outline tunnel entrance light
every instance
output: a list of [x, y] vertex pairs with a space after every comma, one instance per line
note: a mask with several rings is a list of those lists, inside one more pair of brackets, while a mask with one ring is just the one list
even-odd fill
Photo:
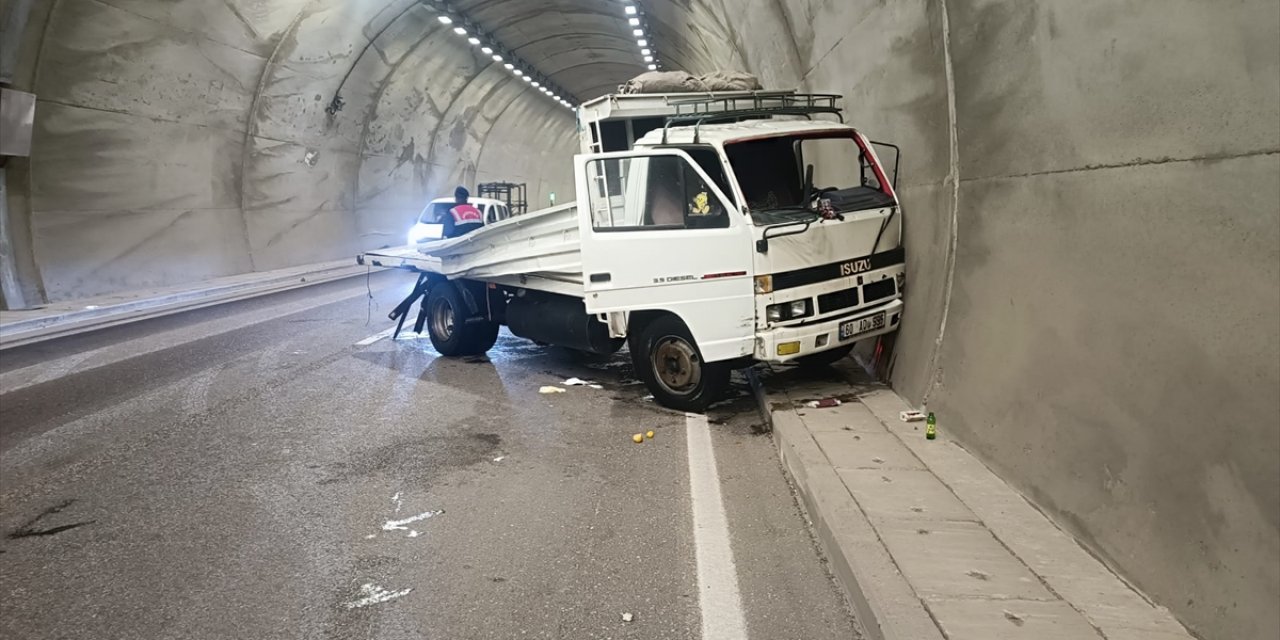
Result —
[[638, 39], [637, 42], [638, 46], [643, 47], [647, 47], [649, 42], [645, 39]]
[[641, 21], [637, 18], [633, 17], [629, 19], [629, 24], [633, 26], [639, 26]]
[[644, 57], [644, 61], [647, 63], [652, 63], [654, 60], [653, 56], [647, 55], [645, 56]]
[[489, 54], [493, 54], [493, 50], [492, 48], [488, 46], [484, 46], [481, 50], [484, 54], [488, 55]]
[[506, 69], [510, 70], [514, 70], [514, 65], [511, 63], [507, 63], [504, 65]]
[[629, 5], [624, 8], [624, 12], [628, 15], [637, 15], [637, 9], [634, 5]]
[[638, 28], [633, 30], [633, 34], [638, 37], [643, 36], [644, 36], [644, 31]]
[[649, 70], [653, 71], [657, 70], [657, 65], [655, 64], [649, 64], [648, 67]]
[[473, 36], [468, 38], [468, 42], [474, 46], [479, 45], [481, 41], [477, 38]]
[[451, 17], [447, 15], [438, 15], [438, 21], [443, 24], [451, 24], [453, 21]]
[[502, 62], [504, 58], [501, 55], [495, 54], [491, 58], [496, 62]]
[[651, 55], [651, 50], [647, 48], [641, 50], [641, 54], [645, 56], [647, 56]]
[[454, 32], [459, 35], [466, 35], [467, 33], [466, 29], [465, 29], [461, 27], [454, 27]]

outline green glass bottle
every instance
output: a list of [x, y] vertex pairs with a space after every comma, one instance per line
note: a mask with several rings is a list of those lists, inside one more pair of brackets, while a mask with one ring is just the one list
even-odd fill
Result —
[[927, 414], [926, 425], [926, 431], [925, 435], [927, 440], [935, 440], [937, 435], [936, 424], [936, 419], [933, 412]]

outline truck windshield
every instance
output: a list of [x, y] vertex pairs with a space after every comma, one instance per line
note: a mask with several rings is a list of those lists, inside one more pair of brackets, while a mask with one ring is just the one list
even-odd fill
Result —
[[[864, 155], [852, 136], [837, 134], [823, 134], [815, 136], [788, 136], [747, 141], [726, 145], [725, 150], [752, 215], [757, 223], [766, 225], [814, 215], [819, 200], [828, 200], [837, 213], [893, 206], [894, 201], [881, 184], [869, 158]], [[814, 167], [809, 201], [805, 201], [805, 171], [808, 164]]]

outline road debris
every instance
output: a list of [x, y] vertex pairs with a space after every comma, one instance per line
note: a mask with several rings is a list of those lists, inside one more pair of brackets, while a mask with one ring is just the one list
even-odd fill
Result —
[[564, 393], [567, 391], [563, 388], [552, 386], [544, 386], [539, 389], [539, 394], [553, 394]]
[[804, 405], [809, 408], [828, 408], [841, 406], [842, 402], [838, 399], [834, 398], [824, 398], [824, 399], [807, 402]]
[[622, 621], [628, 623], [633, 621], [634, 617], [632, 613], [622, 613]]
[[385, 588], [369, 583], [361, 585], [360, 591], [361, 597], [344, 605], [349, 609], [362, 608], [368, 606], [385, 602], [405, 596], [412, 592], [413, 588], [408, 588], [396, 591], [389, 591]]
[[395, 531], [399, 530], [411, 532], [409, 537], [416, 537], [415, 533], [407, 525], [434, 517], [443, 514], [444, 510], [433, 510], [400, 520], [389, 520], [382, 525], [383, 531]]
[[499, 456], [493, 459], [494, 463], [500, 462], [506, 458], [506, 456]]
[[391, 500], [395, 507], [395, 512], [399, 513], [403, 505], [402, 492], [397, 492], [392, 496]]
[[584, 380], [576, 377], [572, 377], [562, 382], [563, 385], [571, 387], [576, 386], [585, 386], [594, 389], [601, 390], [605, 388], [601, 385], [593, 381]]
[[923, 412], [915, 410], [900, 411], [900, 420], [903, 422], [917, 422], [925, 419], [925, 415]]

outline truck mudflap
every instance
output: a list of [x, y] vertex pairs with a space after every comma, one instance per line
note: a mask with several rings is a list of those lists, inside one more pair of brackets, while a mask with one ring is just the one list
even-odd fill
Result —
[[855, 314], [808, 325], [780, 327], [757, 332], [755, 358], [760, 361], [778, 363], [788, 362], [804, 356], [816, 354], [859, 341], [896, 331], [900, 324], [904, 305], [900, 298], [879, 307], [861, 311]]
[[481, 307], [480, 300], [488, 294], [485, 283], [464, 280], [450, 281], [440, 275], [431, 273], [419, 273], [418, 280], [410, 293], [388, 314], [388, 318], [396, 323], [393, 340], [399, 337], [413, 304], [419, 300], [423, 300], [413, 328], [415, 333], [422, 333], [427, 317], [426, 297], [433, 286], [456, 286], [468, 308], [469, 316], [474, 317], [484, 311], [486, 317], [492, 315], [491, 301], [486, 300], [486, 307]]

